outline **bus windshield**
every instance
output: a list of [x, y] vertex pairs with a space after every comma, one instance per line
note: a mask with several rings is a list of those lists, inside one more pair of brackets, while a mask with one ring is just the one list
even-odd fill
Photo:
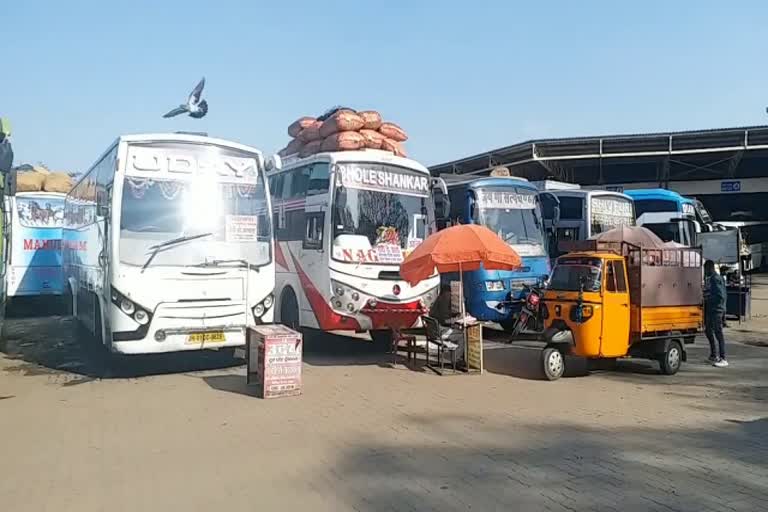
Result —
[[126, 264], [144, 266], [153, 246], [181, 237], [205, 233], [211, 234], [186, 243], [170, 245], [157, 253], [151, 262], [152, 266], [174, 265], [197, 265], [216, 260], [243, 260], [251, 265], [265, 265], [271, 261], [271, 219], [267, 212], [267, 203], [263, 178], [256, 184], [243, 184], [198, 180], [160, 180], [126, 177], [124, 181], [120, 222], [120, 260]]
[[532, 191], [523, 191], [519, 189], [477, 189], [476, 194], [478, 209], [476, 221], [493, 231], [503, 240], [515, 249], [520, 256], [541, 256], [546, 255], [539, 209], [536, 200], [536, 193]]
[[602, 261], [598, 258], [560, 258], [553, 270], [550, 280], [548, 288], [557, 291], [579, 291], [581, 287], [582, 291], [599, 291], [601, 283]]
[[345, 164], [339, 166], [336, 181], [335, 203], [333, 222], [333, 258], [342, 261], [362, 261], [381, 264], [400, 264], [406, 255], [423, 241], [427, 234], [427, 225], [429, 178], [424, 174], [393, 166], [378, 164]]
[[29, 197], [16, 196], [16, 205], [19, 221], [22, 227], [47, 228], [61, 228], [63, 224], [64, 198], [60, 197], [28, 196]]
[[595, 196], [590, 199], [591, 223], [591, 234], [594, 235], [622, 226], [632, 226], [635, 222], [632, 200], [630, 199], [617, 196]]
[[685, 246], [691, 247], [695, 245], [694, 239], [695, 235], [695, 225], [693, 221], [681, 219], [681, 220], [659, 223], [644, 223], [643, 227], [648, 229], [655, 233], [663, 242], [675, 242]]

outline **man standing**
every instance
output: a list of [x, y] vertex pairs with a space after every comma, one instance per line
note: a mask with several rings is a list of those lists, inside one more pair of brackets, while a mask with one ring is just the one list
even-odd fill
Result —
[[715, 272], [715, 263], [711, 260], [707, 260], [704, 265], [705, 281], [704, 293], [705, 303], [705, 333], [710, 345], [710, 355], [709, 359], [717, 368], [723, 368], [728, 366], [725, 353], [725, 344], [723, 332], [723, 324], [726, 308], [726, 287], [723, 278]]

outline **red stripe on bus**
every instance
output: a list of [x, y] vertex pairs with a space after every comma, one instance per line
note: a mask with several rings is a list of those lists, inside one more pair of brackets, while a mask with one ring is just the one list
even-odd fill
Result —
[[308, 276], [303, 270], [295, 256], [289, 251], [297, 271], [301, 284], [308, 299], [311, 307], [318, 321], [319, 328], [326, 331], [333, 330], [360, 330], [361, 328], [358, 322], [353, 318], [341, 315], [333, 311], [322, 295], [312, 282]]

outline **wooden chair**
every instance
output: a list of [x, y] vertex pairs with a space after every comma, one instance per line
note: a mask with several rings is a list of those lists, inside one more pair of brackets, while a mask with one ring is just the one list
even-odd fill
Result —
[[[456, 353], [459, 346], [455, 343], [443, 338], [443, 334], [437, 319], [427, 316], [422, 316], [422, 321], [425, 329], [426, 339], [426, 366], [442, 376], [445, 366], [445, 356], [447, 351], [450, 360], [452, 372], [457, 372], [457, 360]], [[430, 349], [431, 344], [437, 347], [436, 366], [432, 366], [431, 362]]]

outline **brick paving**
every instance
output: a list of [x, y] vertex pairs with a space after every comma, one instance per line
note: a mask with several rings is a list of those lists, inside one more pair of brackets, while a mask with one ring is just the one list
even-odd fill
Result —
[[0, 461], [0, 504], [8, 511], [265, 510], [362, 510], [388, 511], [505, 510], [536, 511], [768, 511], [768, 348], [734, 342], [741, 337], [762, 338], [761, 332], [744, 326], [729, 329], [731, 367], [723, 371], [706, 365], [703, 339], [691, 351], [690, 360], [676, 377], [662, 377], [651, 364], [624, 361], [615, 372], [594, 372], [586, 377], [574, 361], [572, 376], [553, 383], [539, 380], [537, 349], [491, 343], [485, 353], [489, 372], [482, 376], [442, 376], [389, 365], [389, 359], [357, 341], [313, 335], [306, 359], [304, 396], [267, 402], [248, 395], [243, 371], [218, 354], [187, 355], [135, 360], [119, 369], [120, 378], [99, 379], [99, 360], [76, 344], [69, 319], [52, 318], [11, 320], [5, 358], [0, 353], [0, 433], [4, 444]]

